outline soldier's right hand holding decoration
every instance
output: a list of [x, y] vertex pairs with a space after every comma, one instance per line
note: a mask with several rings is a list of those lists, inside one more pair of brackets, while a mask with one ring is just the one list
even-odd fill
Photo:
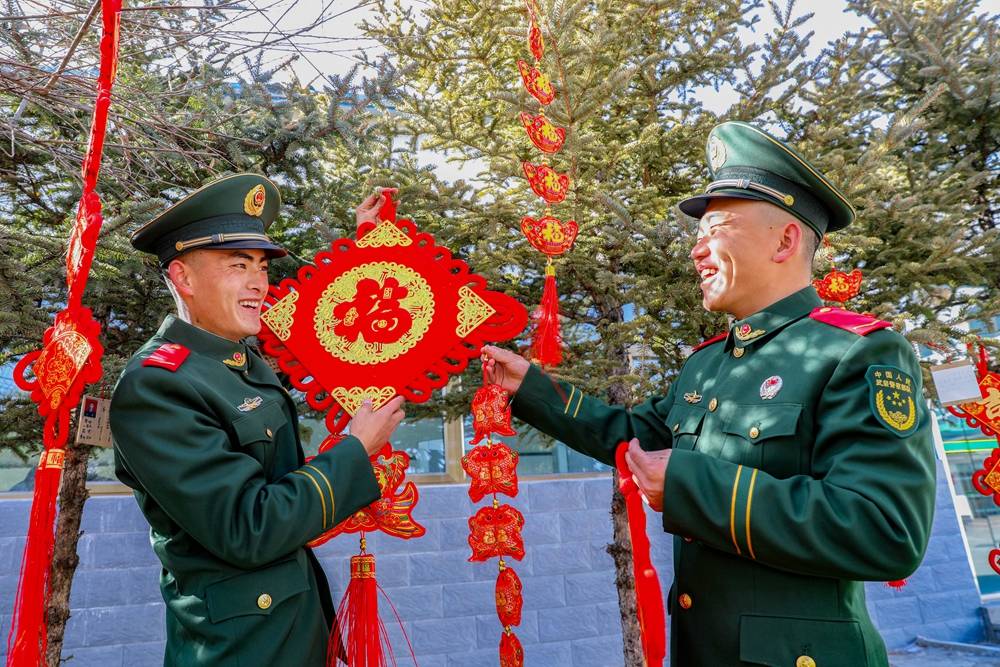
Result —
[[487, 345], [482, 348], [482, 359], [486, 370], [488, 382], [499, 384], [503, 389], [515, 394], [522, 383], [530, 365], [526, 359], [511, 351], [491, 345]]
[[360, 440], [369, 456], [373, 455], [380, 450], [385, 443], [389, 441], [393, 432], [405, 417], [403, 409], [404, 397], [397, 396], [377, 410], [372, 410], [371, 400], [366, 399], [354, 416], [350, 424], [350, 433]]

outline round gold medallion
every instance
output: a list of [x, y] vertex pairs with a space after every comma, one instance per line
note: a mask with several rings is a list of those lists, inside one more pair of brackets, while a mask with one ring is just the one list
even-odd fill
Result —
[[709, 402], [708, 409], [710, 412], [714, 412], [717, 409], [718, 405], [718, 401], [715, 397]]
[[272, 599], [270, 595], [266, 593], [262, 593], [257, 599], [257, 604], [260, 609], [265, 610], [270, 607], [272, 603]]
[[681, 607], [686, 610], [691, 608], [693, 601], [690, 595], [683, 593], [678, 597], [678, 601]]
[[796, 667], [818, 667], [815, 661], [811, 656], [803, 655], [798, 657], [795, 663]]
[[256, 217], [261, 215], [264, 209], [266, 198], [266, 193], [263, 185], [259, 184], [251, 189], [247, 194], [244, 201], [244, 209], [247, 215]]

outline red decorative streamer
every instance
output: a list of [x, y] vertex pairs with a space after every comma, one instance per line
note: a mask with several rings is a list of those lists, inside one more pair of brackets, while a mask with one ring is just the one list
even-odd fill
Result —
[[546, 267], [546, 273], [541, 302], [532, 314], [534, 332], [530, 352], [531, 359], [545, 366], [552, 367], [559, 365], [562, 360], [562, 341], [560, 323], [559, 305], [554, 268], [551, 264]]
[[665, 657], [666, 637], [665, 616], [659, 579], [650, 557], [650, 545], [646, 530], [646, 519], [640, 492], [633, 479], [625, 457], [629, 445], [622, 441], [616, 450], [615, 459], [619, 480], [619, 488], [625, 500], [632, 548], [633, 572], [636, 591], [638, 619], [641, 633], [645, 664], [661, 666]]
[[[42, 349], [29, 353], [17, 364], [14, 374], [15, 383], [30, 394], [44, 420], [43, 451], [35, 474], [33, 499], [7, 646], [7, 666], [14, 667], [43, 664], [47, 645], [47, 628], [44, 616], [50, 594], [50, 571], [53, 548], [57, 497], [66, 446], [70, 413], [77, 405], [86, 386], [99, 380], [102, 374], [100, 362], [104, 350], [99, 341], [100, 327], [82, 301], [102, 222], [101, 199], [95, 190], [101, 162], [112, 88], [117, 67], [119, 27], [121, 0], [102, 0], [102, 35], [100, 43], [100, 65], [95, 106], [82, 169], [83, 191], [68, 243], [66, 263], [67, 304], [44, 335]], [[34, 380], [26, 377], [30, 365]]]

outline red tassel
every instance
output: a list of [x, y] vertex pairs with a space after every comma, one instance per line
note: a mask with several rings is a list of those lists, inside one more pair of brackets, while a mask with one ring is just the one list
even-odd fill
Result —
[[56, 514], [56, 503], [64, 457], [64, 449], [50, 449], [44, 451], [35, 474], [35, 484], [27, 537], [8, 640], [7, 666], [16, 667], [44, 664], [47, 644], [47, 628], [44, 617], [50, 591], [50, 566], [54, 545], [54, 526]]
[[887, 586], [894, 589], [900, 589], [906, 586], [906, 582], [905, 578], [900, 580], [894, 580], [886, 582]]
[[541, 302], [532, 315], [534, 323], [534, 332], [530, 355], [533, 360], [547, 367], [558, 366], [562, 360], [562, 339], [560, 329], [558, 294], [556, 284], [554, 267], [550, 263], [546, 268], [546, 275]]
[[[378, 612], [378, 594], [388, 598], [376, 581], [375, 555], [365, 553], [365, 540], [362, 536], [362, 553], [351, 557], [351, 579], [337, 612], [337, 624], [329, 639], [327, 653], [327, 666], [334, 667], [341, 662], [352, 667], [385, 667], [397, 664], [386, 631]], [[403, 630], [411, 657], [416, 665], [416, 659], [408, 638]], [[389, 603], [402, 630], [402, 623], [394, 607]]]

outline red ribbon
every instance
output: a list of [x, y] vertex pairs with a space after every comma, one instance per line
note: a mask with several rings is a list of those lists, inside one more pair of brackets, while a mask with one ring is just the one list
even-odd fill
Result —
[[625, 500], [632, 550], [633, 572], [635, 583], [638, 615], [646, 666], [662, 666], [665, 655], [666, 638], [665, 615], [662, 595], [657, 572], [650, 559], [650, 544], [646, 530], [646, 518], [641, 494], [624, 457], [629, 443], [623, 442], [618, 445], [615, 455], [615, 461], [619, 479], [619, 488]]

